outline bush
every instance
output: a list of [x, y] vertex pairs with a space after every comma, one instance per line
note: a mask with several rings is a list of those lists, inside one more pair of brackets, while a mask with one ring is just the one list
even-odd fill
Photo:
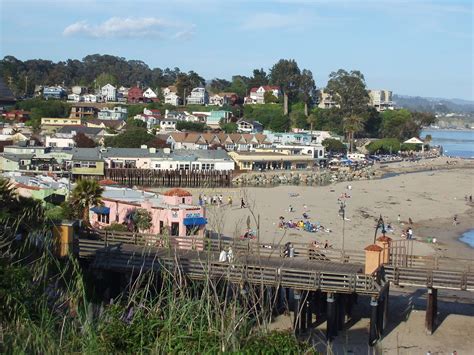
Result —
[[420, 151], [422, 147], [420, 144], [416, 144], [404, 143], [400, 145], [402, 146], [401, 147], [400, 150], [403, 151]]
[[346, 145], [339, 140], [330, 138], [323, 140], [322, 145], [325, 147], [326, 151], [334, 153], [344, 153], [348, 150], [347, 149]]
[[176, 129], [178, 130], [182, 130], [198, 132], [203, 132], [209, 128], [205, 123], [193, 122], [182, 121], [178, 121], [176, 125]]
[[128, 227], [123, 224], [115, 222], [114, 222], [104, 228], [104, 229], [108, 231], [126, 232], [128, 231]]

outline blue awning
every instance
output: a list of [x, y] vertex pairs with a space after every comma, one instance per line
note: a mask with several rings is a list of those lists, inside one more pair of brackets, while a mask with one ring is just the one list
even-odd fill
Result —
[[105, 206], [96, 206], [92, 208], [91, 207], [91, 212], [92, 211], [97, 214], [109, 214], [110, 212], [110, 208]]
[[203, 217], [191, 217], [189, 218], [184, 218], [183, 222], [185, 226], [190, 226], [203, 225], [207, 224], [207, 219]]

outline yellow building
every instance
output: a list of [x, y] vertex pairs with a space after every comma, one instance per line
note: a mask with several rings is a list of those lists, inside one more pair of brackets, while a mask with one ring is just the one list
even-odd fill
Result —
[[257, 151], [253, 152], [230, 152], [228, 153], [235, 162], [239, 170], [292, 170], [313, 168], [315, 160], [311, 155], [291, 155], [283, 152], [263, 151]]
[[55, 126], [74, 125], [82, 125], [81, 118], [69, 117], [67, 118], [42, 118], [41, 121], [41, 125], [44, 126]]

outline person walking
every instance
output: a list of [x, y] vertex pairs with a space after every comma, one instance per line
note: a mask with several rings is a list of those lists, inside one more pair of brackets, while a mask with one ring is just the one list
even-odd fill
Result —
[[397, 219], [399, 225], [401, 222], [401, 217], [399, 213]]
[[246, 206], [246, 205], [243, 198], [241, 198], [241, 208], [245, 208]]
[[232, 206], [233, 203], [232, 196], [229, 195], [228, 198], [228, 205], [231, 206]]

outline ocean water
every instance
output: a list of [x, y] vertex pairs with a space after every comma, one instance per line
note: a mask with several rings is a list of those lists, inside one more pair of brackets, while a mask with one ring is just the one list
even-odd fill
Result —
[[474, 130], [442, 130], [434, 129], [428, 130], [422, 130], [421, 137], [422, 139], [429, 133], [432, 137], [431, 145], [442, 145], [444, 150], [444, 155], [453, 157], [474, 158]]
[[460, 237], [460, 241], [461, 241], [469, 245], [470, 247], [474, 248], [474, 229], [473, 229], [466, 232]]

